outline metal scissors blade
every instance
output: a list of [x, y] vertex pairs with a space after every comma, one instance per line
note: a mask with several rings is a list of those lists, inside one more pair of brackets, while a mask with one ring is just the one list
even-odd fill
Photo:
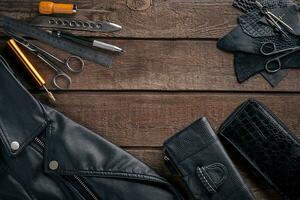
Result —
[[108, 32], [114, 32], [122, 30], [122, 26], [119, 25], [111, 22], [101, 22], [102, 27], [103, 31]]
[[59, 89], [63, 90], [64, 89], [68, 89], [70, 86], [72, 82], [72, 81], [71, 77], [62, 70], [53, 64], [48, 58], [41, 55], [38, 55], [38, 57], [42, 60], [55, 71], [55, 75], [52, 80], [54, 85]]
[[295, 34], [295, 30], [281, 19], [281, 18], [277, 16], [271, 12], [269, 10], [269, 14], [280, 23], [286, 28], [290, 30], [288, 31], [290, 31]]
[[68, 75], [61, 69], [54, 64], [47, 56], [47, 55], [42, 54], [47, 51], [45, 51], [39, 47], [31, 43], [23, 37], [11, 32], [6, 32], [4, 33], [11, 37], [20, 44], [29, 50], [33, 53], [50, 67], [55, 71], [55, 75], [52, 80], [54, 85], [59, 89], [68, 89], [70, 86], [72, 82], [72, 81], [69, 75]]
[[264, 44], [263, 42], [260, 48], [260, 51], [262, 55], [267, 56], [275, 55], [281, 53], [283, 53], [294, 50], [294, 49], [298, 47], [293, 47], [280, 50], [277, 50], [276, 44], [273, 42], [265, 42]]
[[280, 70], [282, 67], [281, 59], [294, 53], [300, 50], [300, 46], [296, 46], [298, 47], [290, 48], [281, 51], [277, 51], [277, 53], [281, 53], [284, 52], [284, 53], [278, 56], [267, 61], [266, 65], [265, 63], [265, 68], [267, 72], [272, 73], [274, 73]]
[[[65, 65], [66, 68], [70, 71], [75, 73], [79, 73], [83, 71], [85, 64], [82, 58], [78, 56], [72, 55], [63, 60], [62, 60], [50, 53], [41, 48], [36, 46], [36, 47], [40, 53], [41, 52], [44, 56], [48, 57], [48, 60], [52, 60], [51, 59], [61, 64]], [[79, 67], [77, 68], [72, 67], [71, 62], [73, 60], [77, 60], [79, 64]]]
[[35, 45], [34, 45], [27, 40], [21, 36], [20, 36], [13, 32], [9, 31], [5, 31], [4, 34], [6, 34], [6, 35], [11, 37], [12, 38], [20, 44], [29, 50], [33, 52], [37, 52], [38, 51], [35, 47]]

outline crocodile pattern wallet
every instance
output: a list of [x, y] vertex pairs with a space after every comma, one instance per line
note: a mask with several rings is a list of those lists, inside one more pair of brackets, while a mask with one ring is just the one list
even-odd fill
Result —
[[231, 161], [213, 130], [205, 117], [200, 119], [174, 136], [167, 140], [164, 144], [165, 159], [174, 176], [179, 176], [184, 187], [188, 191], [190, 198], [187, 199], [204, 200], [254, 200], [253, 196], [245, 184]]
[[223, 124], [220, 129], [220, 135], [232, 144], [260, 175], [287, 199], [295, 200], [300, 198], [300, 144], [299, 139], [294, 136], [276, 116], [269, 111], [269, 109], [259, 102], [254, 100], [248, 100], [238, 107]]

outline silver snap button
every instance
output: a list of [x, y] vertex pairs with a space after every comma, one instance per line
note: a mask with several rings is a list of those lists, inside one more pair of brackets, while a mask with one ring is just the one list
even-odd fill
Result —
[[13, 141], [10, 146], [12, 147], [10, 148], [14, 151], [18, 150], [20, 146], [18, 142], [17, 141]]
[[59, 166], [58, 162], [56, 161], [51, 161], [49, 164], [49, 168], [52, 170], [57, 170]]

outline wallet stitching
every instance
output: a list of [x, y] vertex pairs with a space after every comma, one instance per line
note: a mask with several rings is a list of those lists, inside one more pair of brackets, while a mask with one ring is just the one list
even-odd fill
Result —
[[215, 192], [217, 191], [213, 188], [204, 175], [201, 169], [199, 167], [197, 171], [200, 172], [205, 181], [211, 189]]
[[222, 163], [216, 163], [209, 166], [212, 168], [220, 168], [218, 169], [222, 168], [221, 169], [224, 173], [224, 174], [220, 180], [218, 182], [214, 183], [216, 188], [217, 188], [217, 184], [219, 188], [223, 183], [224, 185], [224, 183], [228, 176], [228, 170], [226, 166]]
[[213, 184], [214, 188], [218, 189], [216, 188], [218, 188], [216, 184], [217, 183], [214, 183], [213, 179], [211, 177], [205, 168], [206, 167], [202, 167], [203, 170], [207, 175], [212, 184]]

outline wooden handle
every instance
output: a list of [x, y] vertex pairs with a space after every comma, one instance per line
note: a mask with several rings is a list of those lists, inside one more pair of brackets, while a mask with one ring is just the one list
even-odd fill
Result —
[[39, 13], [42, 14], [48, 14], [46, 15], [55, 14], [72, 14], [76, 12], [76, 6], [73, 4], [68, 4], [56, 3], [49, 1], [41, 1], [39, 4]]

